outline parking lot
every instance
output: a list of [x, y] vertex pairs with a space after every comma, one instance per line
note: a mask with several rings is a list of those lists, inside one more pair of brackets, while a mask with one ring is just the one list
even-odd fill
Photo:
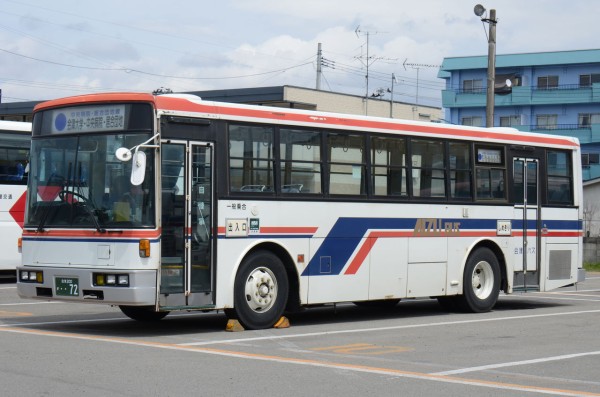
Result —
[[577, 286], [544, 293], [503, 295], [493, 312], [481, 314], [447, 313], [433, 299], [407, 300], [390, 309], [374, 309], [345, 304], [317, 307], [289, 315], [291, 328], [225, 333], [226, 317], [221, 313], [172, 313], [159, 323], [138, 323], [124, 317], [117, 308], [93, 305], [56, 303], [19, 299], [14, 282], [0, 283], [0, 382], [4, 396], [71, 395], [101, 396], [170, 395], [314, 395], [465, 396], [486, 394], [494, 396], [551, 395], [600, 396], [600, 273], [588, 273], [587, 281]]

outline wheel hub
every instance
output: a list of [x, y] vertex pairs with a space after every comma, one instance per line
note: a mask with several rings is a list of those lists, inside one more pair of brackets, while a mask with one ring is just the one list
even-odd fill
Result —
[[251, 309], [256, 312], [264, 312], [270, 309], [276, 300], [277, 296], [277, 286], [275, 278], [269, 269], [261, 267], [252, 271], [248, 277], [245, 288], [246, 301]]

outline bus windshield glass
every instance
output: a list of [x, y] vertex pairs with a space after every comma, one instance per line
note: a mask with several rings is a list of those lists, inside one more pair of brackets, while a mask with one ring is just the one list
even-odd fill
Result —
[[120, 132], [116, 134], [97, 134], [89, 133], [65, 136], [42, 136], [32, 141], [32, 147], [28, 191], [36, 194], [28, 194], [25, 221], [25, 227], [36, 228], [41, 231], [45, 228], [94, 228], [100, 231], [113, 228], [155, 227], [154, 202], [154, 150], [143, 149], [147, 155], [146, 176], [142, 185], [133, 186], [130, 181], [132, 162], [121, 162], [115, 156], [116, 149], [122, 147], [132, 147], [150, 139], [151, 133], [130, 133]]

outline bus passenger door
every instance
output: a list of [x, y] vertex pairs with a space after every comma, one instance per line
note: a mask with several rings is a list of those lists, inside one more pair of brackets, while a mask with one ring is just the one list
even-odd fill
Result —
[[513, 162], [513, 195], [515, 202], [513, 224], [513, 236], [515, 236], [514, 249], [514, 272], [513, 289], [516, 291], [539, 290], [539, 250], [540, 232], [539, 179], [539, 160], [534, 158], [528, 158], [514, 157]]
[[159, 298], [160, 306], [165, 309], [210, 307], [214, 304], [212, 290], [213, 247], [214, 241], [212, 233], [213, 171], [213, 148], [212, 144], [170, 140], [161, 144], [162, 202], [160, 294]]

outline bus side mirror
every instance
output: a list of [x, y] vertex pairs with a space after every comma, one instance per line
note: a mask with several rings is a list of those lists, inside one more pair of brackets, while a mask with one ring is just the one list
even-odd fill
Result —
[[133, 160], [132, 167], [131, 176], [130, 180], [132, 185], [137, 186], [141, 185], [143, 182], [145, 177], [146, 161], [146, 156], [144, 152], [136, 150], [133, 155]]
[[115, 157], [119, 160], [123, 162], [129, 161], [132, 157], [132, 153], [131, 150], [124, 147], [121, 147], [117, 149], [115, 153]]

